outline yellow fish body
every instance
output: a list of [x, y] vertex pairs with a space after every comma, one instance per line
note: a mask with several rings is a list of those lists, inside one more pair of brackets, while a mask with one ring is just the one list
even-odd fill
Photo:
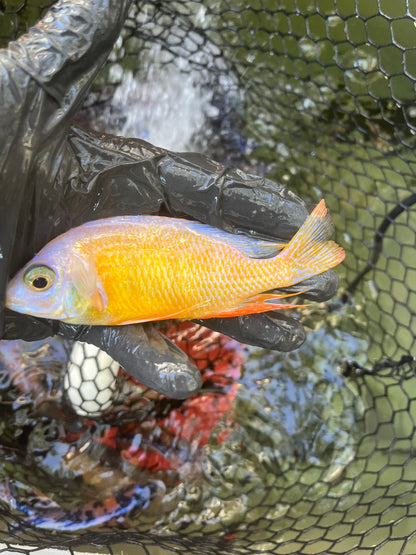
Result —
[[94, 221], [70, 230], [47, 244], [10, 282], [7, 289], [6, 306], [15, 311], [76, 324], [116, 325], [174, 318], [184, 319], [232, 316], [283, 308], [272, 301], [284, 296], [265, 292], [297, 283], [325, 271], [341, 262], [345, 255], [343, 249], [327, 238], [333, 229], [323, 199], [317, 206], [291, 241], [281, 250], [281, 245], [240, 235], [234, 235], [200, 223], [179, 219], [154, 216], [124, 216]]

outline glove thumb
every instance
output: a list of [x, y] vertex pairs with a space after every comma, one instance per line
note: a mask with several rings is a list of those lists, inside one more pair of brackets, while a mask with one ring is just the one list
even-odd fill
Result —
[[138, 324], [122, 326], [76, 326], [60, 323], [58, 332], [68, 338], [93, 344], [109, 354], [123, 369], [140, 383], [168, 397], [178, 399], [184, 399], [198, 392], [202, 384], [202, 379], [199, 369], [191, 363], [185, 353], [171, 341], [156, 330], [152, 324]]

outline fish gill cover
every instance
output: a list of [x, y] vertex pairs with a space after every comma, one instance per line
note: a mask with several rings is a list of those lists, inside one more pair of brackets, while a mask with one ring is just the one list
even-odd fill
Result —
[[[394, 554], [415, 552], [415, 418], [416, 266], [415, 155], [416, 11], [412, 1], [365, 0], [183, 0], [179, 2], [137, 2], [108, 63], [77, 120], [84, 125], [142, 137], [165, 148], [198, 150], [252, 173], [263, 174], [288, 186], [312, 205], [325, 198], [336, 228], [335, 240], [348, 251], [342, 266], [339, 297], [328, 303], [303, 309], [300, 316], [309, 329], [307, 344], [293, 353], [282, 355], [256, 349], [242, 350], [233, 342], [227, 359], [219, 349], [205, 367], [207, 394], [182, 404], [159, 402], [150, 395], [124, 395], [122, 385], [113, 409], [124, 417], [113, 427], [110, 412], [104, 419], [77, 414], [62, 401], [66, 351], [59, 343], [17, 347], [16, 358], [30, 351], [20, 366], [33, 373], [10, 370], [11, 354], [3, 358], [1, 398], [2, 504], [1, 521], [3, 552], [29, 553], [48, 546], [65, 548], [75, 553], [80, 545], [105, 553], [361, 553]], [[0, 38], [5, 44], [41, 17], [49, 1], [0, 1]], [[88, 525], [104, 505], [122, 510], [132, 481], [155, 486], [143, 492], [137, 513], [89, 530]], [[70, 514], [75, 501], [82, 510], [77, 531], [41, 529], [31, 516]], [[201, 427], [201, 413], [215, 416]], [[88, 505], [99, 498], [95, 514]]]

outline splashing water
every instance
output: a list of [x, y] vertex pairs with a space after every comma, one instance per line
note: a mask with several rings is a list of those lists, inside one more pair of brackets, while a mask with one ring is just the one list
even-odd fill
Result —
[[204, 141], [200, 138], [206, 136], [209, 127], [208, 120], [218, 118], [219, 110], [213, 104], [214, 90], [208, 86], [201, 72], [184, 60], [180, 71], [174, 67], [163, 63], [163, 57], [159, 47], [154, 46], [148, 54], [149, 61], [144, 63], [141, 70], [136, 74], [130, 71], [122, 71], [120, 83], [116, 89], [109, 105], [96, 118], [93, 124], [108, 132], [134, 137], [138, 137], [158, 146], [174, 151], [195, 150], [203, 150]]
[[210, 91], [203, 91], [196, 83], [192, 74], [180, 75], [166, 67], [164, 75], [152, 75], [153, 71], [149, 72], [147, 81], [141, 82], [140, 77], [135, 79], [131, 73], [126, 73], [123, 77], [122, 83], [115, 92], [113, 103], [125, 112], [125, 121], [120, 130], [122, 135], [140, 137], [152, 143], [165, 148], [178, 151], [195, 149], [194, 138], [196, 134], [202, 133], [206, 117], [206, 109], [210, 107]]

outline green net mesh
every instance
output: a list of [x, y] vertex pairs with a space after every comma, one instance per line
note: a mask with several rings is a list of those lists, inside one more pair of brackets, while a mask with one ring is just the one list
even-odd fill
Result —
[[[243, 351], [244, 374], [237, 376], [238, 388], [221, 390], [228, 404], [203, 447], [192, 435], [175, 447], [174, 456], [180, 460], [172, 474], [146, 471], [141, 479], [163, 479], [168, 489], [164, 505], [114, 525], [74, 532], [24, 527], [11, 492], [4, 489], [0, 528], [3, 553], [34, 553], [47, 547], [106, 553], [176, 553], [411, 554], [416, 552], [415, 422], [416, 254], [415, 250], [416, 4], [410, 0], [185, 0], [166, 2], [136, 2], [110, 60], [88, 98], [78, 121], [106, 131], [136, 135], [175, 150], [192, 149], [283, 183], [312, 204], [325, 197], [336, 228], [335, 240], [346, 248], [347, 258], [340, 268], [340, 292], [337, 300], [302, 310], [301, 316], [309, 331], [306, 344], [298, 351], [284, 355], [253, 349]], [[48, 358], [42, 350], [36, 359], [47, 408], [40, 417], [37, 404], [12, 379], [5, 359], [1, 376], [1, 408], [2, 481], [11, 476], [24, 488], [36, 486], [62, 506], [84, 502], [101, 488], [85, 478], [89, 463], [98, 473], [117, 468], [116, 481], [124, 481], [126, 472], [92, 442], [77, 470], [55, 462], [75, 446], [80, 450], [93, 435], [103, 437], [114, 424], [105, 420], [81, 425], [75, 418], [69, 427], [74, 436], [62, 442], [61, 396], [66, 350], [54, 344]], [[0, 4], [0, 41], [5, 44], [40, 18], [51, 2], [2, 0]], [[142, 422], [156, 411], [158, 420], [177, 408], [137, 403], [131, 413]], [[151, 431], [149, 442], [173, 456], [169, 446]], [[187, 132], [177, 130], [181, 118], [189, 122]], [[31, 447], [16, 455], [16, 441]], [[167, 122], [160, 135], [160, 120]]]

